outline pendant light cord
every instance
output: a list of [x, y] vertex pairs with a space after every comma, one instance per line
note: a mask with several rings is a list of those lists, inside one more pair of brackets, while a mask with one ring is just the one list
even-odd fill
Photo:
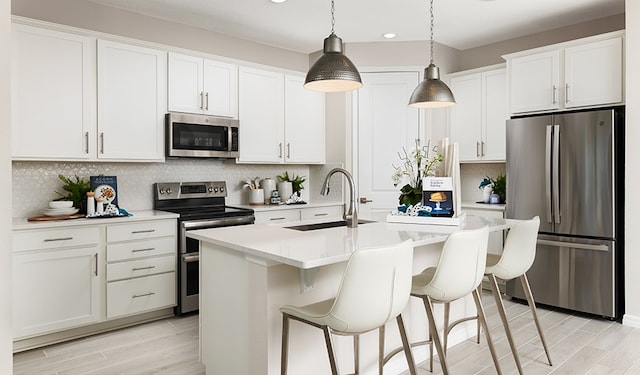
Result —
[[335, 16], [334, 15], [335, 11], [334, 2], [333, 0], [331, 2], [331, 34], [334, 34]]
[[433, 4], [433, 0], [430, 0], [430, 64], [433, 64], [434, 58], [433, 59], [434, 51], [434, 31], [433, 33], [434, 27], [434, 21]]

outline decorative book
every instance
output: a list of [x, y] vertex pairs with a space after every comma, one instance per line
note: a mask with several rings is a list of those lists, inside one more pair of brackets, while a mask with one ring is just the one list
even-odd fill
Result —
[[454, 198], [453, 179], [450, 177], [425, 177], [422, 184], [423, 188], [423, 193], [422, 206], [428, 210], [431, 217], [454, 217]]
[[92, 191], [94, 191], [96, 200], [99, 198], [102, 198], [104, 204], [112, 204], [118, 207], [117, 184], [117, 176], [105, 176], [101, 175], [99, 176], [90, 176], [90, 186]]

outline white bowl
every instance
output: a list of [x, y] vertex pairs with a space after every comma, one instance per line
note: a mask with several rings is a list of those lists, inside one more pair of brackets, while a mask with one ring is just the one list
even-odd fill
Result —
[[73, 206], [73, 201], [50, 201], [49, 203], [49, 207], [53, 209], [70, 208]]

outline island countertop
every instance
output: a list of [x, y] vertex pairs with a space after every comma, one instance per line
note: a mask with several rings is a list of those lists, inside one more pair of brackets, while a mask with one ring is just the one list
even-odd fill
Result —
[[478, 228], [487, 225], [492, 232], [507, 229], [516, 222], [512, 220], [468, 215], [464, 224], [456, 226], [413, 224], [378, 222], [359, 224], [357, 228], [339, 227], [308, 231], [299, 231], [288, 228], [299, 224], [290, 223], [281, 225], [267, 224], [259, 224], [187, 231], [187, 237], [238, 251], [250, 256], [271, 261], [277, 264], [285, 264], [302, 269], [309, 269], [347, 261], [354, 249], [390, 245], [412, 238], [415, 247], [444, 242], [450, 232], [461, 230]]

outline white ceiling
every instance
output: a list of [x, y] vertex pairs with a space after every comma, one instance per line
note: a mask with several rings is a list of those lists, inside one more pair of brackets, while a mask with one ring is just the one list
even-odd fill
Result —
[[[330, 0], [289, 0], [281, 4], [275, 4], [267, 0], [88, 0], [95, 3], [129, 10], [147, 15], [191, 25], [237, 37], [305, 53], [310, 53], [322, 49], [322, 41], [331, 32], [331, 21]], [[625, 0], [435, 0], [434, 5], [435, 27], [434, 38], [437, 42], [462, 50], [612, 15], [624, 13]], [[397, 33], [396, 41], [429, 40], [429, 0], [335, 0], [335, 32], [345, 43], [386, 41], [381, 34], [388, 32]]]

